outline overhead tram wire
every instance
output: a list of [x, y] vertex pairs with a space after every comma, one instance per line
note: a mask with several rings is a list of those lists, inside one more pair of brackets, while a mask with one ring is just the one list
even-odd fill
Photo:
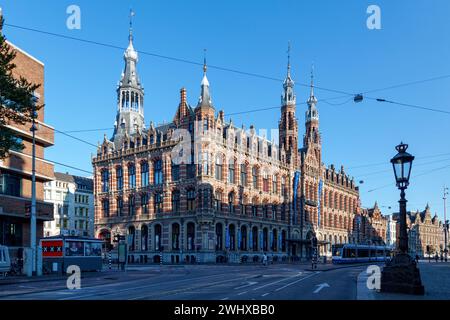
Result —
[[[56, 37], [100, 46], [121, 50], [125, 50], [127, 48], [111, 44], [64, 35], [52, 32], [26, 27], [5, 23], [4, 26], [6, 26], [19, 29], [43, 34]], [[208, 68], [210, 68], [227, 72], [239, 74], [268, 80], [280, 82], [284, 81], [284, 79], [264, 75], [255, 73], [247, 72], [241, 70], [225, 67], [214, 65], [208, 65]], [[143, 51], [139, 51], [140, 54], [159, 58], [194, 65], [203, 66], [204, 63], [176, 57], [168, 56], [151, 52]], [[315, 86], [316, 89], [326, 91], [343, 94], [347, 96], [354, 96], [356, 93], [351, 93], [340, 90], [332, 89], [319, 86]], [[297, 83], [297, 85], [310, 88], [309, 84]]]
[[97, 148], [98, 146], [87, 141], [74, 136], [59, 130], [55, 129], [54, 130], [54, 131], [61, 134], [71, 138], [77, 140], [86, 144], [94, 147]]
[[[427, 175], [431, 173], [445, 169], [450, 168], [450, 165], [446, 165], [438, 168], [432, 169], [428, 171], [420, 173], [416, 175], [413, 175], [412, 178], [415, 178]], [[374, 191], [386, 188], [394, 185], [391, 183], [389, 184], [388, 184], [368, 190], [367, 193], [370, 193]]]
[[387, 87], [380, 88], [366, 91], [362, 93], [363, 95], [368, 93], [372, 93], [387, 90], [400, 88], [408, 86], [415, 85], [423, 83], [428, 82], [445, 79], [450, 78], [450, 74], [446, 75], [444, 75], [430, 78], [426, 79], [408, 82], [396, 85], [392, 85]]
[[[381, 162], [363, 165], [353, 166], [347, 167], [348, 171], [350, 169], [357, 169], [362, 168], [379, 166], [389, 164], [389, 165], [391, 164], [387, 161], [383, 161], [385, 162]], [[424, 159], [435, 158], [443, 156], [447, 156], [450, 155], [450, 153], [441, 153], [443, 154], [439, 154], [433, 155], [416, 157], [416, 159]]]
[[412, 108], [429, 111], [435, 112], [439, 113], [450, 114], [450, 111], [448, 110], [439, 109], [422, 106], [404, 103], [399, 102], [385, 99], [384, 98], [380, 98], [366, 97], [368, 99], [374, 100], [378, 102], [393, 104], [407, 107]]

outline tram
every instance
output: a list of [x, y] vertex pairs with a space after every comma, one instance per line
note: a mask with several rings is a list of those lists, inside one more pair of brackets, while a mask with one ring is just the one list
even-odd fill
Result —
[[337, 244], [332, 246], [332, 260], [333, 264], [365, 263], [366, 262], [382, 262], [389, 261], [391, 258], [392, 249], [386, 246], [365, 245], [347, 244]]

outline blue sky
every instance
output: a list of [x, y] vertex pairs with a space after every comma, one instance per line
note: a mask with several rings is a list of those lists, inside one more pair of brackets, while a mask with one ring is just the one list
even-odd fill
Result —
[[[209, 64], [279, 78], [285, 77], [287, 41], [291, 41], [293, 77], [296, 82], [297, 112], [301, 136], [304, 130], [304, 112], [309, 90], [299, 84], [309, 82], [310, 65], [314, 62], [316, 86], [355, 93], [450, 74], [449, 12], [450, 2], [443, 0], [427, 1], [384, 1], [378, 0], [322, 1], [119, 1], [52, 1], [0, 0], [7, 23], [125, 47], [127, 43], [129, 9], [133, 8], [136, 13], [134, 21], [135, 46], [136, 50], [202, 62], [205, 47]], [[365, 182], [360, 187], [363, 206], [370, 207], [377, 200], [385, 214], [397, 209], [399, 194], [396, 188], [389, 160], [395, 153], [394, 147], [402, 140], [410, 145], [409, 151], [416, 156], [410, 187], [407, 192], [408, 209], [423, 209], [428, 201], [433, 211], [443, 216], [442, 188], [445, 183], [450, 184], [450, 152], [449, 133], [450, 115], [379, 103], [368, 99], [358, 105], [344, 98], [330, 101], [338, 106], [319, 102], [320, 122], [323, 144], [323, 160], [327, 166], [332, 163], [338, 168], [343, 164], [350, 175]], [[46, 121], [60, 131], [112, 128], [116, 111], [116, 87], [123, 65], [123, 51], [49, 36], [6, 26], [4, 30], [7, 38], [45, 63]], [[141, 54], [138, 69], [146, 90], [145, 121], [159, 123], [172, 119], [179, 101], [179, 88], [187, 87], [189, 103], [195, 104], [200, 91], [201, 67]], [[279, 82], [222, 71], [210, 68], [208, 72], [214, 105], [226, 114], [246, 110], [279, 106], [282, 86]], [[368, 96], [429, 107], [450, 110], [450, 78], [373, 93]], [[90, 160], [96, 149], [57, 133], [54, 146], [46, 151], [46, 158], [92, 171]], [[234, 123], [268, 129], [277, 127], [279, 109], [231, 117]], [[376, 3], [381, 9], [382, 30], [370, 30], [366, 27], [367, 7]], [[66, 8], [73, 3], [81, 8], [81, 30], [69, 30], [66, 26]], [[72, 133], [95, 144], [103, 138], [103, 132]], [[316, 89], [318, 100], [341, 96], [335, 93]], [[56, 170], [81, 175], [86, 174], [56, 165]], [[448, 165], [447, 169], [431, 171]]]

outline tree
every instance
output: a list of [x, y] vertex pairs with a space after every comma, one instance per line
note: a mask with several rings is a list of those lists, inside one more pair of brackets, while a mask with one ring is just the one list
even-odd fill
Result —
[[[37, 113], [33, 113], [33, 104], [38, 103], [34, 93], [41, 85], [29, 83], [24, 77], [13, 77], [13, 71], [17, 66], [13, 63], [16, 53], [6, 42], [6, 37], [1, 33], [4, 21], [2, 15], [0, 15], [0, 159], [7, 157], [9, 149], [21, 150], [25, 147], [20, 140], [16, 132], [6, 127], [8, 124], [21, 124], [23, 125], [32, 121], [33, 117], [37, 117]], [[36, 112], [43, 106], [35, 105]]]

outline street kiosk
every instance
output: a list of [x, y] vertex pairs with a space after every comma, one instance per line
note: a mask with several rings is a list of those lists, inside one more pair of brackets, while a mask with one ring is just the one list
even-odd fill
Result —
[[79, 267], [81, 271], [97, 271], [102, 270], [102, 240], [94, 238], [71, 236], [62, 236], [47, 237], [40, 240], [40, 246], [42, 249], [42, 256], [44, 272], [51, 273], [65, 273], [67, 268], [71, 265], [75, 265]]

